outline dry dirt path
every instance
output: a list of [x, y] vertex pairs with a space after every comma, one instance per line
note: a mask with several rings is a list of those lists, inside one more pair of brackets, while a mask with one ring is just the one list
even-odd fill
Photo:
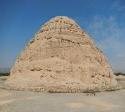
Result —
[[[43, 93], [24, 91], [18, 91], [10, 90], [0, 89], [0, 112], [125, 112], [125, 90], [121, 90], [112, 92], [108, 92], [96, 93], [96, 95], [95, 96], [91, 95], [87, 96], [87, 94], [83, 93], [71, 94], [73, 93]], [[2, 85], [2, 81], [1, 80], [0, 85]]]

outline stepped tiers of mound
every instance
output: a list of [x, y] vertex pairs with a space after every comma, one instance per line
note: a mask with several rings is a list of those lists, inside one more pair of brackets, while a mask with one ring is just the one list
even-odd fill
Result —
[[11, 70], [10, 76], [6, 83], [10, 89], [11, 88], [21, 90], [32, 90], [36, 91], [55, 92], [80, 92], [99, 91], [108, 90], [117, 86], [117, 81], [116, 81], [111, 68], [107, 61], [106, 57], [103, 54], [94, 44], [92, 40], [85, 31], [80, 28], [76, 22], [69, 18], [67, 17], [60, 16], [53, 18], [42, 26], [40, 30], [36, 33], [34, 38], [29, 42], [20, 56], [16, 61], [14, 65]]

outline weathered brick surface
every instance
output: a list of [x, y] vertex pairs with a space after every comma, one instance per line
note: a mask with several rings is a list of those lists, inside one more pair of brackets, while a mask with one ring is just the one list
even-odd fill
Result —
[[58, 16], [58, 17], [53, 18], [44, 24], [41, 28], [35, 35], [35, 36], [28, 44], [15, 63], [11, 70], [11, 74], [9, 78], [6, 82], [6, 84], [10, 86], [9, 87], [21, 90], [23, 89], [27, 89], [37, 91], [60, 92], [75, 92], [98, 91], [102, 91], [111, 88], [115, 87], [117, 85], [117, 81], [115, 79], [111, 68], [107, 61], [106, 57], [103, 54], [95, 45], [94, 43], [87, 33], [79, 27], [77, 23], [71, 19], [67, 17]]

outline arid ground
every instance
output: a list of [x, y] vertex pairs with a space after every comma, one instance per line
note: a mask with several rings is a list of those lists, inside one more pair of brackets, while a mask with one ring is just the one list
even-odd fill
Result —
[[96, 95], [83, 93], [42, 93], [26, 91], [21, 91], [9, 90], [3, 89], [3, 84], [6, 78], [7, 77], [0, 77], [0, 112], [125, 112], [125, 89], [120, 90], [116, 91], [108, 92], [104, 92], [96, 93]]

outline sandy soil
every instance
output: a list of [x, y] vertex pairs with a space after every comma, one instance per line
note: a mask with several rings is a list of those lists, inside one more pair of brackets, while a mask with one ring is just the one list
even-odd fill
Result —
[[3, 77], [1, 81], [0, 79], [0, 112], [125, 112], [125, 89], [111, 92], [106, 92], [96, 93], [96, 95], [95, 96], [91, 94], [87, 95], [86, 93], [76, 93], [78, 94], [72, 93], [42, 93], [26, 91], [20, 91], [8, 90], [2, 89], [4, 79]]

